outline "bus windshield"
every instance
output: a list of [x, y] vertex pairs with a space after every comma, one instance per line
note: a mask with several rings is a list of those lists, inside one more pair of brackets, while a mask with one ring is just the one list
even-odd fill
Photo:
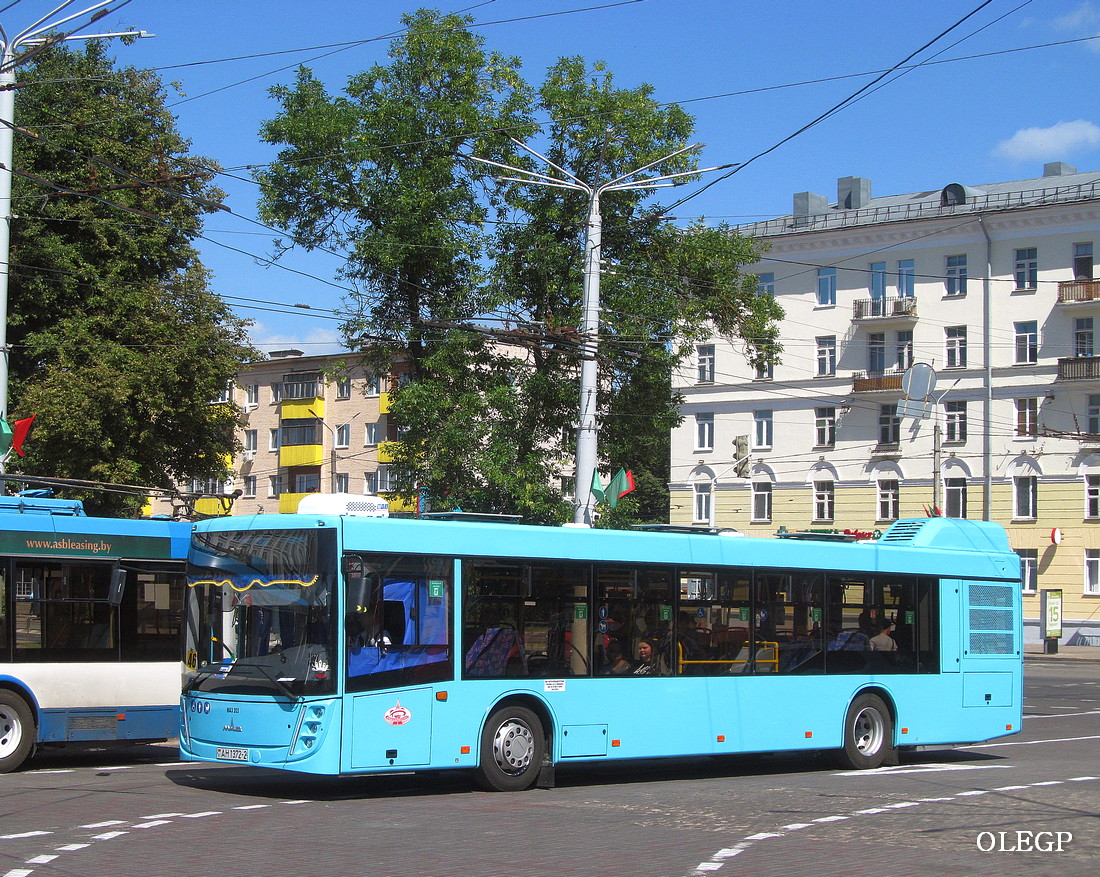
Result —
[[190, 672], [185, 690], [244, 694], [275, 693], [290, 697], [335, 692], [335, 680], [329, 666], [335, 655], [335, 602], [333, 598], [336, 534], [331, 530], [256, 530], [248, 531], [207, 531], [194, 534], [188, 572], [188, 622], [186, 634], [186, 663]]

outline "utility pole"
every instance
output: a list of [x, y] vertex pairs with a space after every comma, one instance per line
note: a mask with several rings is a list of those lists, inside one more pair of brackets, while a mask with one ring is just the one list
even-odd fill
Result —
[[[15, 69], [46, 49], [61, 42], [122, 37], [153, 37], [145, 31], [132, 31], [78, 35], [76, 31], [93, 23], [114, 11], [110, 6], [123, 7], [130, 0], [102, 0], [78, 12], [55, 18], [77, 0], [67, 0], [10, 39], [4, 27], [0, 24], [0, 417], [8, 414], [8, 398], [9, 348], [7, 340], [8, 289], [10, 253], [10, 228], [13, 215], [11, 195], [12, 191], [14, 141]], [[54, 32], [89, 13], [91, 18], [67, 32]]]
[[498, 178], [505, 181], [580, 191], [588, 197], [585, 239], [585, 254], [582, 307], [583, 312], [579, 407], [576, 452], [574, 524], [593, 524], [592, 487], [598, 461], [597, 391], [598, 387], [597, 357], [600, 305], [600, 255], [602, 240], [601, 196], [608, 192], [657, 188], [675, 185], [684, 178], [734, 166], [728, 165], [640, 179], [634, 178], [657, 165], [688, 152], [701, 149], [704, 143], [687, 146], [600, 185], [594, 185], [582, 180], [514, 138], [510, 138], [515, 144], [540, 160], [565, 178], [510, 166], [474, 156], [465, 156], [473, 160], [524, 176]]

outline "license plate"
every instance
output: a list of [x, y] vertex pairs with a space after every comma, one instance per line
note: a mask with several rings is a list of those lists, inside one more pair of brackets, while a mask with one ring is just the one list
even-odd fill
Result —
[[217, 747], [216, 752], [216, 758], [219, 760], [225, 760], [243, 762], [249, 762], [249, 749], [241, 748]]

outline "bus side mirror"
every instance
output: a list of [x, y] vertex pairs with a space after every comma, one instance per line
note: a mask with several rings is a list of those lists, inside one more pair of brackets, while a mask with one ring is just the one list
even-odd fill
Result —
[[116, 607], [121, 605], [125, 588], [126, 579], [127, 575], [126, 570], [119, 568], [113, 571], [111, 578], [108, 599], [109, 604]]

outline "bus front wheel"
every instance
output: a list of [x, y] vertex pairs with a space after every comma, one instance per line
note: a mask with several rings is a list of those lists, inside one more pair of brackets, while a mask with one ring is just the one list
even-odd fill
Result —
[[846, 714], [843, 739], [843, 748], [837, 752], [842, 766], [854, 769], [870, 769], [879, 767], [893, 748], [893, 725], [890, 711], [881, 698], [873, 694], [862, 694], [854, 699]]
[[520, 791], [531, 787], [538, 778], [545, 751], [545, 733], [541, 722], [534, 712], [524, 707], [505, 706], [492, 713], [484, 728], [481, 740], [479, 765], [476, 774], [479, 785], [490, 791]]
[[33, 755], [35, 741], [35, 726], [32, 712], [24, 699], [13, 692], [6, 690], [0, 690], [0, 773], [5, 773], [17, 769]]

